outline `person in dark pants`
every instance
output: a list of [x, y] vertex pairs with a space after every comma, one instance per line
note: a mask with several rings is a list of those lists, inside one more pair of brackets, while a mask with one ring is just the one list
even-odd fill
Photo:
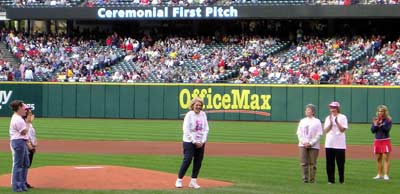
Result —
[[345, 158], [346, 143], [346, 139], [345, 132], [348, 128], [347, 117], [343, 114], [340, 113], [340, 102], [331, 102], [329, 105], [330, 115], [326, 117], [324, 125], [324, 130], [326, 134], [325, 146], [326, 152], [326, 168], [328, 179], [328, 183], [331, 184], [335, 183], [335, 161], [338, 167], [339, 177], [339, 181], [342, 185], [344, 182]]
[[[29, 155], [29, 162], [30, 160], [29, 169], [32, 165], [33, 159], [33, 157], [36, 152], [37, 143], [36, 136], [36, 132], [32, 124], [28, 132], [27, 149], [28, 147]], [[28, 107], [27, 110], [27, 116], [30, 115], [32, 115], [32, 122], [34, 117], [34, 116], [30, 107]], [[29, 188], [35, 188], [27, 182], [26, 185]], [[26, 118], [27, 117], [23, 118], [26, 119]]]
[[201, 167], [203, 158], [204, 156], [205, 144], [207, 140], [209, 130], [208, 123], [206, 115], [202, 110], [204, 104], [202, 99], [198, 98], [194, 98], [191, 102], [190, 106], [190, 110], [185, 116], [183, 126], [183, 160], [178, 174], [178, 178], [175, 184], [176, 188], [182, 188], [182, 180], [193, 159], [193, 169], [190, 183], [188, 187], [197, 189], [201, 187], [197, 184], [197, 178]]

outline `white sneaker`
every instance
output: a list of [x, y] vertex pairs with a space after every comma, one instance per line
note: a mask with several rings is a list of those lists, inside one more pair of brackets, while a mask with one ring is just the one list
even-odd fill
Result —
[[196, 179], [192, 179], [189, 184], [190, 189], [191, 188], [198, 189], [200, 188], [200, 185], [197, 184], [197, 180]]
[[373, 179], [378, 180], [378, 179], [382, 179], [383, 177], [380, 175], [375, 175], [377, 176], [373, 177]]
[[383, 179], [385, 180], [389, 180], [389, 176], [388, 175], [384, 175]]
[[176, 188], [182, 188], [182, 179], [177, 179], [175, 185]]

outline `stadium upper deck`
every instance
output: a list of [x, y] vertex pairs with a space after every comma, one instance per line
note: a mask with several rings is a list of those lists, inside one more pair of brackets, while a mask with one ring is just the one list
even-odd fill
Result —
[[59, 7], [66, 6], [64, 7], [77, 6], [86, 6], [90, 7], [97, 6], [103, 6], [107, 5], [112, 6], [143, 6], [152, 5], [154, 6], [161, 5], [175, 6], [202, 5], [252, 5], [262, 4], [271, 5], [343, 5], [368, 4], [397, 4], [400, 2], [397, 0], [85, 0], [87, 1], [81, 0], [1, 0], [0, 3], [1, 5], [10, 6], [22, 6], [31, 7], [35, 6], [46, 7]]

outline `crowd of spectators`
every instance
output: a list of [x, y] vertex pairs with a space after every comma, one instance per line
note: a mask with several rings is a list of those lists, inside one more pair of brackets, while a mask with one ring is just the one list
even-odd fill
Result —
[[[127, 55], [124, 61], [140, 70], [140, 72], [135, 71], [129, 72], [127, 76], [120, 77], [127, 77], [129, 81], [136, 81], [142, 79], [150, 78], [153, 75], [154, 80], [161, 80], [164, 82], [170, 82], [174, 81], [181, 82], [193, 82], [218, 81], [222, 75], [236, 70], [243, 61], [248, 60], [255, 63], [257, 59], [251, 60], [252, 55], [264, 57], [267, 48], [276, 44], [276, 39], [272, 38], [263, 39], [259, 37], [239, 36], [226, 36], [218, 38], [205, 37], [199, 38], [193, 38], [171, 37], [161, 40], [157, 40], [153, 45], [139, 49], [134, 45], [138, 45], [137, 40], [133, 40], [133, 45], [129, 39], [125, 42]], [[116, 72], [119, 76], [122, 72]]]
[[307, 5], [308, 4], [315, 5], [345, 5], [345, 6], [361, 4], [372, 5], [379, 5], [377, 4], [384, 5], [390, 5], [399, 4], [399, 0], [306, 0]]
[[[160, 5], [177, 6], [199, 5], [212, 5], [216, 3], [217, 3], [217, 1], [218, 0], [88, 0], [86, 4], [89, 7], [107, 5], [116, 5], [121, 4], [125, 5], [127, 4], [139, 6], [144, 6], [151, 5], [156, 6]], [[222, 0], [218, 2], [219, 5], [229, 5], [230, 1], [231, 0]]]
[[14, 6], [33, 6], [37, 5], [50, 6], [57, 6], [61, 7], [70, 6], [76, 6], [80, 5], [83, 0], [15, 0]]
[[28, 36], [24, 34], [11, 31], [2, 33], [2, 38], [7, 44], [9, 50], [21, 62], [19, 67], [11, 67], [8, 61], [0, 60], [0, 80], [51, 81], [87, 82], [92, 81], [137, 82], [147, 81], [196, 83], [205, 82], [262, 83], [315, 84], [348, 84], [391, 85], [400, 84], [400, 39], [391, 42], [380, 36], [360, 37], [362, 36], [321, 38], [314, 36], [298, 36], [297, 41], [290, 44], [274, 37], [246, 36], [196, 37], [189, 38], [179, 37], [170, 37], [154, 40], [150, 36], [146, 35], [138, 39], [131, 37], [120, 37], [116, 32], [105, 39], [96, 40], [72, 38], [65, 35], [37, 34]]
[[380, 47], [381, 37], [378, 36], [367, 39], [360, 37], [354, 37], [350, 39], [345, 37], [340, 37], [321, 39], [317, 37], [303, 37], [299, 40], [297, 45], [293, 44], [289, 50], [278, 55], [270, 56], [263, 60], [258, 64], [253, 64], [251, 68], [242, 68], [240, 80], [244, 82], [254, 82], [258, 80], [267, 80], [273, 83], [307, 84], [310, 83], [328, 83], [332, 84], [336, 83], [345, 84], [349, 84], [353, 82], [346, 75], [345, 70], [351, 70], [358, 62], [357, 60], [365, 56], [371, 56]]
[[[367, 58], [366, 63], [360, 67], [354, 70], [354, 77], [356, 77], [357, 83], [363, 84], [384, 85], [394, 85], [392, 84], [400, 85], [400, 38], [394, 41], [389, 41], [381, 47], [383, 48], [376, 52], [378, 53], [375, 55]], [[368, 82], [364, 79], [362, 79], [362, 75], [367, 75], [373, 83], [362, 83], [364, 82]], [[381, 79], [383, 78], [391, 78], [389, 79]]]
[[96, 77], [92, 76], [92, 73], [97, 70], [109, 71], [111, 66], [115, 64], [123, 55], [123, 52], [116, 48], [108, 47], [101, 47], [102, 43], [95, 40], [87, 40], [69, 37], [65, 35], [38, 34], [27, 36], [22, 33], [16, 33], [12, 31], [8, 33], [2, 32], [3, 38], [6, 42], [9, 50], [20, 62], [19, 68], [8, 69], [14, 80], [20, 80], [31, 81], [38, 78], [44, 81], [74, 81], [78, 80], [83, 81], [96, 81]]
[[0, 52], [0, 81], [13, 81], [13, 75], [14, 74], [10, 73], [10, 69], [12, 71], [13, 68], [9, 62], [3, 58], [3, 53]]
[[319, 39], [316, 37], [305, 38], [305, 41], [293, 46], [287, 51], [279, 55], [271, 56], [257, 65], [254, 65], [248, 69], [244, 68], [241, 69], [241, 76], [238, 78], [237, 83], [253, 83], [261, 80], [262, 83], [311, 84], [337, 84], [348, 85], [352, 84], [369, 85], [400, 85], [400, 40], [387, 42], [382, 48], [383, 37], [379, 36], [373, 36], [368, 38], [356, 37], [349, 39], [344, 37], [324, 39]]

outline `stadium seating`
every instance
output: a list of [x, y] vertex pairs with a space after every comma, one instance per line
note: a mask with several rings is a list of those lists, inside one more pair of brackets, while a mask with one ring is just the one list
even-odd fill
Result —
[[[9, 6], [13, 6], [30, 8], [45, 7], [72, 7], [79, 6], [86, 0], [62, 0], [64, 1], [58, 0], [54, 0], [36, 1], [18, 0], [14, 0], [10, 3], [6, 5]], [[11, 0], [7, 0], [9, 1]]]
[[15, 0], [0, 0], [0, 6], [9, 6], [14, 4]]
[[396, 41], [385, 44], [378, 54], [368, 60], [368, 73], [370, 74], [365, 75], [365, 79], [371, 80], [371, 84], [378, 85], [384, 85], [393, 84], [400, 85], [400, 38]]
[[[253, 76], [253, 73], [246, 70], [241, 70], [240, 81], [236, 83], [256, 83], [279, 84], [313, 83], [311, 79], [311, 74], [316, 71], [321, 77], [319, 82], [324, 83], [330, 83], [343, 84], [340, 76], [344, 75], [347, 70], [351, 70], [355, 63], [361, 60], [362, 61], [366, 57], [368, 50], [364, 48], [371, 41], [358, 38], [336, 48], [332, 47], [332, 45], [324, 46], [324, 54], [316, 52], [315, 45], [310, 47], [310, 42], [317, 42], [313, 40], [309, 42], [304, 42], [299, 45], [290, 47], [292, 48], [264, 61], [268, 65], [260, 67], [261, 65], [257, 66], [257, 74]], [[372, 76], [367, 72], [355, 76], [354, 80], [349, 80], [355, 84], [368, 84], [366, 83], [360, 83], [359, 77], [362, 77], [370, 82], [369, 84], [377, 84], [381, 85], [386, 84], [398, 84], [396, 74], [400, 71], [390, 66], [383, 66], [381, 75], [376, 77]], [[348, 42], [344, 39], [336, 39], [325, 39], [321, 41], [326, 44], [333, 41]], [[337, 78], [333, 80], [333, 82], [328, 79], [332, 76]], [[312, 50], [308, 49], [309, 46]], [[300, 79], [301, 77], [305, 79]]]
[[[162, 73], [155, 71], [151, 72], [145, 79], [133, 80], [133, 81], [156, 82], [203, 82], [210, 83], [227, 82], [238, 75], [238, 66], [236, 65], [222, 69], [215, 70], [216, 66], [209, 65], [214, 60], [216, 60], [221, 52], [229, 52], [229, 57], [241, 57], [241, 53], [245, 48], [238, 46], [240, 45], [225, 43], [212, 43], [204, 46], [199, 52], [200, 55], [210, 58], [212, 60], [193, 59], [189, 57], [182, 58], [177, 66], [168, 67], [171, 73], [172, 71], [172, 75], [166, 76]], [[139, 72], [141, 71], [140, 64], [136, 64], [133, 62], [129, 62], [123, 61], [113, 67], [114, 71], [134, 71]], [[289, 42], [278, 42], [270, 47], [264, 45], [263, 52], [265, 56], [273, 54], [281, 50], [287, 46]], [[201, 76], [195, 74], [201, 71]], [[163, 54], [167, 57], [167, 52]], [[150, 61], [151, 63], [155, 63], [155, 61]]]
[[307, 1], [305, 0], [244, 0], [240, 1], [234, 1], [233, 5], [234, 4], [239, 5], [254, 5], [258, 4], [267, 5], [306, 5], [307, 3]]
[[[190, 39], [179, 37], [171, 37], [154, 41], [146, 46], [138, 47], [140, 42], [131, 38], [121, 38], [113, 35], [113, 41], [99, 41], [89, 40], [78, 43], [74, 42], [65, 43], [65, 37], [54, 37], [49, 40], [58, 48], [50, 50], [46, 45], [33, 45], [28, 43], [39, 40], [40, 36], [31, 40], [22, 36], [17, 45], [13, 40], [14, 34], [10, 33], [6, 39], [11, 52], [20, 59], [25, 69], [31, 68], [35, 71], [33, 81], [79, 81], [122, 82], [169, 83], [173, 82], [186, 83], [243, 83], [266, 84], [303, 84], [320, 83], [345, 84], [396, 85], [400, 85], [400, 40], [389, 42], [382, 47], [376, 48], [371, 46], [377, 41], [382, 42], [379, 36], [368, 38], [355, 37], [351, 38], [343, 37], [334, 37], [321, 39], [316, 37], [309, 37], [298, 44], [273, 38], [247, 37], [223, 37], [219, 40], [209, 38], [199, 39]], [[13, 70], [1, 70], [0, 79], [5, 80], [8, 74], [12, 73], [15, 80], [20, 80], [25, 72], [15, 69]], [[318, 74], [315, 79], [313, 74]], [[16, 77], [18, 70], [20, 75]]]

